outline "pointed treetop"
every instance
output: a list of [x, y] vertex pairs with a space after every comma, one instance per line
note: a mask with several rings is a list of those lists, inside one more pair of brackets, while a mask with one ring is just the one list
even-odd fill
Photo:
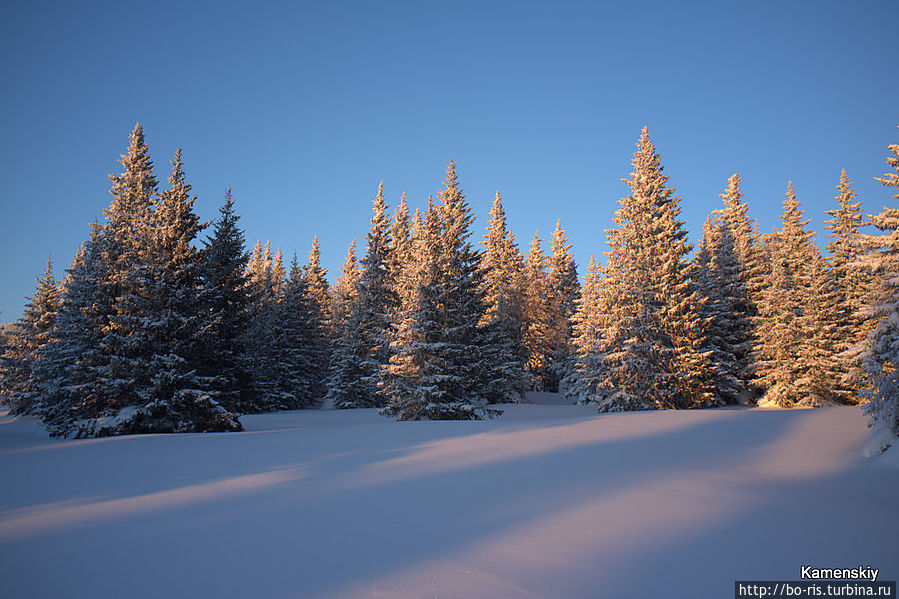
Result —
[[788, 180], [787, 190], [785, 194], [787, 200], [783, 202], [786, 207], [788, 203], [791, 205], [799, 204], [796, 199], [796, 194], [793, 188], [791, 180]]
[[491, 208], [490, 215], [495, 217], [500, 218], [505, 222], [505, 214], [501, 196], [499, 190], [496, 190], [495, 194], [495, 198]]
[[486, 228], [487, 232], [484, 238], [484, 245], [488, 247], [488, 252], [491, 247], [498, 249], [502, 241], [507, 235], [506, 218], [501, 196], [497, 189], [493, 203], [489, 214], [490, 218]]
[[384, 196], [384, 183], [382, 179], [379, 184], [377, 193], [373, 203], [373, 208], [374, 214], [370, 221], [373, 227], [378, 227], [387, 226], [387, 221], [389, 221], [389, 216], [387, 215], [388, 205]]
[[556, 225], [552, 235], [552, 249], [553, 253], [566, 253], [571, 249], [572, 245], [567, 242], [567, 237], [565, 232], [561, 226], [561, 220], [557, 219]]
[[300, 266], [298, 261], [298, 257], [296, 251], [294, 251], [291, 259], [289, 273], [289, 277], [291, 282], [295, 282], [302, 278], [302, 270]]
[[120, 175], [109, 174], [108, 178], [112, 184], [110, 192], [114, 199], [109, 207], [104, 210], [109, 224], [116, 235], [124, 239], [132, 238], [149, 217], [151, 201], [156, 191], [157, 183], [153, 170], [153, 165], [141, 126], [138, 122], [129, 137], [129, 146], [127, 152], [121, 156], [119, 161], [124, 170]]
[[309, 270], [317, 270], [320, 266], [320, 259], [321, 253], [319, 241], [316, 234], [313, 239], [312, 246], [309, 255]]
[[529, 247], [529, 252], [526, 260], [530, 268], [535, 268], [541, 270], [545, 268], [546, 264], [546, 258], [542, 246], [542, 241], [539, 236], [539, 231], [536, 230]]
[[225, 193], [225, 201], [223, 205], [220, 210], [223, 215], [227, 213], [230, 214], [233, 212], [233, 206], [234, 202], [232, 193], [232, 189], [229, 185]]
[[401, 195], [400, 201], [395, 211], [394, 216], [394, 222], [408, 222], [409, 216], [409, 211], [407, 201], [406, 193], [404, 190]]
[[459, 189], [458, 177], [457, 177], [455, 161], [451, 157], [446, 169], [446, 177], [444, 181], [444, 184], [447, 190], [451, 190], [458, 191]]
[[341, 272], [345, 274], [355, 270], [357, 265], [356, 246], [357, 238], [354, 236], [349, 246], [345, 259], [341, 268]]
[[734, 173], [728, 180], [728, 185], [725, 193], [719, 195], [724, 201], [725, 205], [738, 202], [740, 198], [742, 198], [744, 194], [740, 190], [742, 180], [738, 173]]

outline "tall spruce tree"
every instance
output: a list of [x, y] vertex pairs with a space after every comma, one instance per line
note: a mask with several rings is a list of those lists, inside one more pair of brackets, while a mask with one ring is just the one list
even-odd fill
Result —
[[252, 300], [251, 288], [245, 275], [249, 257], [246, 252], [244, 231], [238, 226], [239, 217], [235, 212], [232, 191], [228, 188], [225, 195], [225, 201], [220, 210], [220, 217], [212, 224], [212, 235], [205, 240], [202, 252], [201, 279], [201, 301], [203, 320], [199, 373], [208, 378], [215, 393], [214, 397], [230, 410], [239, 411], [249, 399], [252, 386], [250, 373], [246, 372], [243, 334], [249, 323], [249, 310]]
[[309, 257], [309, 261], [303, 268], [303, 278], [313, 320], [312, 327], [315, 350], [315, 374], [312, 381], [311, 394], [316, 404], [320, 404], [326, 392], [325, 381], [328, 375], [331, 354], [330, 341], [333, 337], [330, 325], [330, 290], [326, 277], [328, 271], [321, 266], [320, 257], [320, 248], [317, 235], [315, 235]]
[[91, 238], [79, 253], [67, 277], [57, 328], [38, 366], [46, 394], [51, 400], [44, 416], [52, 434], [72, 436], [97, 436], [143, 432], [175, 432], [240, 429], [237, 420], [214, 399], [197, 372], [202, 312], [198, 295], [199, 258], [191, 243], [202, 226], [192, 210], [193, 200], [186, 182], [179, 153], [173, 161], [171, 188], [159, 194], [143, 133], [138, 124], [131, 136], [128, 152], [122, 156], [123, 174], [111, 177], [113, 200], [106, 212], [106, 223], [93, 226]]
[[389, 403], [381, 412], [401, 420], [442, 419], [453, 417], [442, 404], [451, 401], [440, 384], [448, 365], [440, 352], [441, 315], [437, 300], [440, 282], [439, 271], [440, 248], [439, 241], [439, 220], [436, 208], [429, 197], [427, 210], [424, 217], [416, 210], [412, 232], [413, 260], [403, 282], [408, 286], [396, 323], [396, 331], [391, 346], [391, 355], [384, 376]]
[[[886, 207], [877, 215], [872, 217], [872, 224], [883, 232], [879, 235], [867, 237], [866, 242], [873, 249], [865, 258], [865, 263], [875, 275], [876, 293], [872, 295], [871, 317], [877, 322], [876, 327], [866, 338], [862, 364], [870, 378], [871, 388], [866, 392], [870, 400], [863, 408], [879, 443], [875, 450], [883, 451], [896, 444], [899, 433], [899, 332], [899, 207]], [[877, 180], [885, 186], [894, 190], [893, 199], [899, 199], [899, 144], [891, 144], [888, 148], [891, 154], [886, 160], [891, 170]]]
[[330, 311], [331, 299], [329, 285], [327, 281], [327, 270], [321, 266], [321, 252], [318, 237], [314, 236], [308, 262], [304, 267], [304, 276], [309, 295], [319, 316], [321, 326], [326, 334], [330, 335], [331, 323]]
[[359, 279], [358, 289], [359, 296], [349, 316], [346, 334], [337, 340], [334, 353], [334, 365], [328, 383], [328, 399], [337, 408], [383, 407], [388, 399], [381, 389], [381, 370], [388, 364], [391, 333], [391, 318], [398, 302], [393, 279], [394, 271], [392, 267], [395, 263], [390, 232], [391, 224], [382, 180], [372, 206], [374, 212], [367, 238], [366, 253], [361, 262], [362, 269]]
[[572, 358], [572, 366], [561, 386], [564, 390], [564, 395], [580, 403], [586, 403], [601, 397], [606, 397], [614, 392], [609, 383], [605, 361], [607, 347], [604, 341], [604, 336], [609, 324], [608, 317], [607, 300], [604, 296], [605, 287], [602, 267], [591, 255], [581, 294], [576, 303], [576, 310], [572, 318], [572, 345], [574, 350]]
[[334, 339], [329, 362], [329, 370], [324, 383], [325, 391], [324, 406], [331, 408], [350, 407], [342, 405], [344, 399], [360, 389], [365, 389], [365, 384], [359, 379], [366, 374], [358, 365], [358, 361], [354, 353], [346, 348], [355, 348], [360, 346], [359, 330], [354, 320], [360, 296], [360, 280], [361, 274], [355, 248], [356, 238], [351, 243], [341, 269], [341, 273], [331, 291], [331, 315]]
[[103, 246], [107, 239], [98, 223], [91, 225], [90, 237], [79, 249], [65, 279], [61, 305], [56, 318], [55, 330], [34, 366], [40, 388], [45, 397], [45, 407], [41, 414], [52, 436], [86, 436], [91, 434], [77, 425], [81, 422], [89, 423], [105, 403], [105, 394], [103, 372], [107, 359], [100, 343], [103, 330], [111, 312], [113, 299], [109, 294], [110, 286], [105, 284], [109, 274], [109, 266], [104, 257]]
[[259, 399], [262, 409], [268, 411], [280, 409], [310, 408], [318, 405], [321, 397], [321, 380], [322, 374], [321, 355], [323, 336], [318, 312], [308, 288], [303, 271], [294, 255], [288, 276], [276, 304], [276, 310], [268, 339], [266, 373], [266, 396]]
[[558, 391], [560, 382], [566, 377], [570, 369], [570, 346], [572, 335], [573, 316], [576, 310], [577, 300], [580, 294], [580, 288], [575, 261], [564, 231], [561, 226], [561, 221], [557, 221], [552, 237], [547, 280], [549, 303], [548, 355], [551, 363], [550, 376], [547, 382], [547, 391]]
[[493, 379], [506, 384], [490, 392], [491, 400], [495, 402], [514, 400], [522, 395], [527, 385], [524, 369], [524, 351], [522, 341], [523, 325], [524, 291], [522, 287], [524, 268], [523, 259], [512, 232], [508, 230], [501, 195], [497, 190], [490, 213], [490, 217], [483, 243], [483, 286], [485, 309], [481, 324], [489, 338], [489, 346], [497, 353], [492, 362], [506, 373], [497, 376]]
[[761, 287], [758, 283], [759, 271], [756, 226], [747, 216], [747, 204], [742, 202], [741, 179], [737, 173], [729, 177], [727, 189], [720, 196], [723, 200], [723, 207], [712, 214], [704, 227], [704, 235], [697, 252], [695, 262], [698, 269], [699, 287], [707, 299], [704, 312], [709, 319], [708, 340], [715, 366], [715, 385], [719, 396], [727, 403], [750, 400], [755, 394], [751, 372], [757, 294]]
[[140, 253], [142, 282], [141, 293], [133, 302], [143, 318], [141, 326], [149, 335], [146, 357], [148, 386], [145, 400], [128, 420], [119, 425], [121, 432], [179, 432], [239, 429], [239, 424], [213, 397], [215, 393], [206, 379], [198, 374], [201, 332], [203, 326], [200, 296], [200, 255], [193, 243], [205, 226], [193, 210], [195, 196], [191, 196], [191, 186], [186, 182], [180, 147], [171, 162], [170, 188], [154, 196], [149, 226], [145, 234], [145, 246]]
[[258, 240], [247, 267], [246, 276], [251, 292], [248, 323], [242, 335], [244, 352], [243, 359], [245, 371], [251, 373], [252, 393], [241, 405], [242, 412], [267, 412], [294, 408], [298, 405], [290, 383], [285, 383], [284, 369], [287, 363], [281, 354], [285, 351], [281, 344], [285, 335], [280, 321], [285, 310], [285, 275], [280, 247], [273, 256], [271, 242], [267, 240], [264, 246]]
[[523, 317], [524, 331], [522, 337], [525, 355], [525, 366], [529, 381], [529, 390], [540, 391], [547, 391], [551, 389], [554, 378], [552, 370], [551, 322], [551, 300], [547, 277], [548, 260], [543, 251], [538, 232], [535, 233], [524, 261], [524, 288]]
[[741, 346], [739, 308], [741, 300], [747, 296], [747, 290], [742, 280], [742, 271], [735, 249], [735, 241], [730, 229], [720, 216], [719, 210], [708, 217], [704, 225], [704, 232], [698, 248], [695, 260], [698, 268], [699, 287], [706, 299], [704, 314], [709, 320], [708, 339], [715, 367], [714, 385], [719, 396], [727, 403], [737, 403], [746, 386], [742, 383], [742, 373], [745, 366], [740, 360], [741, 352], [749, 349]]
[[331, 289], [330, 309], [331, 327], [337, 337], [344, 334], [350, 316], [354, 310], [359, 297], [359, 282], [361, 273], [356, 252], [356, 238], [351, 242], [344, 260], [341, 266], [341, 273]]
[[471, 224], [474, 218], [459, 185], [454, 162], [450, 161], [437, 206], [430, 203], [419, 248], [419, 273], [416, 291], [403, 313], [386, 377], [390, 402], [383, 412], [401, 419], [474, 419], [496, 414], [496, 410], [487, 407], [486, 389], [497, 388], [498, 382], [492, 378], [498, 373], [488, 348], [489, 338], [480, 324], [484, 311], [481, 257], [469, 241]]
[[[47, 415], [52, 435], [93, 436], [143, 431], [154, 424], [144, 422], [147, 413], [146, 406], [153, 403], [153, 334], [144, 313], [153, 291], [152, 252], [153, 206], [157, 185], [142, 128], [138, 123], [130, 135], [128, 151], [119, 159], [124, 169], [120, 175], [110, 175], [112, 202], [105, 211], [106, 223], [94, 226], [83, 260], [85, 268], [70, 276], [70, 286], [81, 295], [70, 303], [90, 300], [90, 307], [81, 305], [82, 315], [61, 315], [60, 339], [48, 348], [47, 358], [41, 367], [53, 406]], [[73, 349], [83, 350], [88, 338], [95, 348], [72, 360]], [[77, 280], [86, 274], [91, 280]], [[69, 365], [61, 360], [68, 355]], [[64, 304], [70, 301], [66, 293]]]
[[874, 324], [864, 314], [868, 304], [872, 282], [870, 274], [862, 261], [865, 251], [864, 239], [860, 229], [866, 225], [860, 201], [854, 201], [857, 195], [853, 189], [844, 169], [841, 174], [836, 197], [837, 207], [826, 212], [831, 218], [825, 221], [825, 227], [829, 232], [830, 241], [827, 247], [829, 253], [828, 268], [835, 287], [834, 330], [836, 337], [833, 341], [838, 370], [840, 374], [840, 394], [845, 401], [857, 401], [858, 393], [866, 384], [864, 372], [859, 361], [858, 347]]
[[829, 302], [832, 291], [824, 272], [823, 262], [814, 240], [814, 233], [805, 229], [809, 221], [804, 219], [800, 204], [790, 182], [787, 189], [781, 228], [775, 231], [767, 244], [767, 257], [769, 264], [759, 307], [755, 369], [758, 385], [766, 391], [758, 404], [784, 407], [821, 405], [833, 401], [833, 390], [836, 383], [827, 327], [828, 317], [824, 309]]
[[153, 205], [158, 186], [142, 128], [138, 123], [131, 134], [127, 153], [122, 155], [119, 161], [124, 169], [120, 175], [110, 175], [112, 202], [104, 211], [107, 220], [102, 226], [104, 259], [109, 266], [108, 276], [102, 281], [113, 299], [108, 320], [103, 328], [100, 345], [104, 349], [106, 361], [103, 372], [106, 398], [99, 404], [96, 416], [112, 416], [120, 410], [151, 401], [152, 369], [149, 363], [153, 352], [152, 332], [146, 324], [143, 313], [153, 285], [152, 275], [146, 268], [152, 251]]
[[629, 195], [621, 199], [614, 221], [618, 228], [608, 231], [610, 250], [603, 287], [603, 306], [605, 326], [598, 349], [601, 359], [592, 359], [593, 367], [602, 368], [602, 373], [587, 373], [580, 367], [580, 376], [588, 375], [597, 383], [590, 386], [596, 394], [586, 399], [596, 403], [600, 411], [707, 406], [716, 400], [708, 382], [713, 378], [709, 352], [704, 349], [707, 321], [701, 314], [703, 302], [697, 290], [695, 267], [685, 258], [691, 249], [680, 216], [679, 199], [667, 185], [668, 177], [663, 175], [660, 158], [644, 127], [632, 163], [635, 171], [624, 181], [630, 189]]

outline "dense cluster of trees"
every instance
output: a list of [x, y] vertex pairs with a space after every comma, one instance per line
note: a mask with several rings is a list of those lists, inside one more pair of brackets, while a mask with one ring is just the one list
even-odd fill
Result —
[[[868, 401], [866, 408], [876, 426], [899, 433], [895, 350], [899, 326], [899, 207], [866, 219], [845, 172], [840, 176], [835, 208], [829, 211], [827, 258], [820, 252], [791, 184], [787, 186], [781, 225], [763, 236], [749, 216], [736, 173], [727, 181], [722, 207], [709, 215], [695, 253], [680, 217], [680, 205], [646, 129], [642, 132], [608, 240], [606, 264], [591, 259], [582, 290], [570, 245], [557, 222], [547, 255], [536, 233], [525, 255], [507, 225], [502, 199], [497, 191], [483, 241], [472, 241], [473, 216], [451, 161], [440, 193], [412, 213], [403, 194], [393, 213], [379, 185], [361, 259], [353, 240], [335, 283], [329, 285], [316, 238], [305, 266], [260, 243], [249, 254], [230, 191], [207, 237], [199, 239], [206, 226], [195, 213], [179, 149], [172, 161], [167, 187], [159, 187], [140, 125], [132, 132], [121, 175], [111, 176], [113, 200], [102, 223], [95, 223], [62, 281], [55, 281], [50, 263], [4, 347], [0, 391], [14, 412], [40, 415], [54, 435], [88, 436], [136, 432], [239, 430], [238, 414], [326, 405], [341, 408], [373, 407], [401, 419], [481, 418], [499, 413], [493, 405], [518, 399], [527, 390], [560, 391], [605, 411], [702, 407], [756, 401], [785, 407]], [[899, 145], [892, 152], [883, 184], [899, 188]], [[882, 230], [881, 236], [862, 233], [867, 224]]]

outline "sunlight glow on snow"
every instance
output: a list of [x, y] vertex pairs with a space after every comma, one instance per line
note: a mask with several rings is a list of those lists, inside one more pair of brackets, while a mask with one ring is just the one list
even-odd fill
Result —
[[76, 501], [51, 504], [0, 514], [0, 542], [4, 542], [125, 517], [136, 516], [198, 503], [219, 500], [230, 497], [257, 492], [303, 478], [304, 474], [296, 470], [280, 470], [237, 477], [120, 499], [80, 503]]

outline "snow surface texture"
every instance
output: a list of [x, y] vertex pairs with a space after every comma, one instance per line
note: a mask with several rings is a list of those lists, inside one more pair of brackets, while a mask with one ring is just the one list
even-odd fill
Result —
[[870, 565], [881, 569], [881, 581], [899, 577], [899, 520], [895, 512], [899, 490], [895, 456], [861, 457], [868, 432], [858, 407], [787, 411], [733, 409], [596, 415], [590, 406], [508, 404], [501, 419], [464, 422], [392, 422], [369, 410], [298, 411], [242, 417], [248, 432], [138, 436], [83, 440], [50, 440], [35, 420], [0, 417], [0, 597], [501, 597], [732, 597], [734, 580], [796, 580], [802, 563], [832, 568]]

